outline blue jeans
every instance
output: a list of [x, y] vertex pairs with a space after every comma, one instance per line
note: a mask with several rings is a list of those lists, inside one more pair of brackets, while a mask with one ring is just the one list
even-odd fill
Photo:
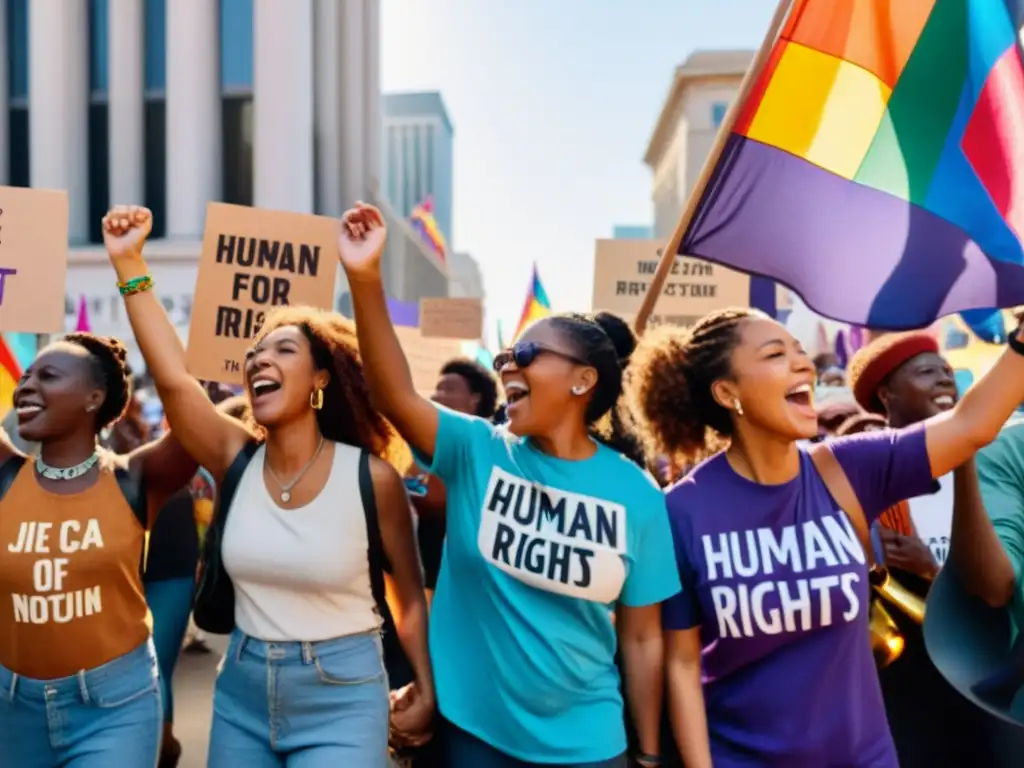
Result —
[[170, 723], [174, 722], [173, 673], [181, 652], [181, 647], [189, 624], [195, 580], [191, 578], [171, 579], [145, 583], [146, 598], [153, 618], [153, 636], [160, 673], [160, 684], [165, 722]]
[[162, 733], [162, 715], [155, 653], [150, 641], [125, 655], [99, 667], [68, 677], [44, 681], [22, 677], [0, 666], [0, 768], [110, 768], [114, 766], [143, 768], [156, 765]]
[[214, 712], [207, 768], [333, 768], [340, 766], [383, 768], [387, 765], [389, 724], [389, 692], [379, 632], [368, 633], [319, 642], [264, 642], [234, 631], [219, 670], [214, 695]]

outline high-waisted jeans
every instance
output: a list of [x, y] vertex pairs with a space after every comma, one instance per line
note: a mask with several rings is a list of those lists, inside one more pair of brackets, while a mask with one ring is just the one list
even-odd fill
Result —
[[337, 766], [358, 766], [362, 768], [386, 768], [388, 761], [389, 706], [387, 678], [383, 663], [381, 639], [378, 631], [319, 642], [265, 642], [234, 631], [217, 677], [214, 698], [214, 714], [207, 768], [333, 768]]
[[147, 642], [127, 654], [99, 667], [67, 677], [49, 680], [38, 680], [22, 677], [0, 665], [0, 768], [110, 768], [116, 766], [143, 768], [157, 764], [162, 732], [162, 711], [156, 658], [152, 643]]

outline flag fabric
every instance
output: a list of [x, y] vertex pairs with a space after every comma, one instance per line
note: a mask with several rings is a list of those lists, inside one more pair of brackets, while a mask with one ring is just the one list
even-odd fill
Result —
[[77, 320], [75, 330], [77, 332], [91, 332], [91, 324], [89, 319], [87, 301], [85, 296], [81, 294], [79, 302]]
[[924, 327], [941, 316], [973, 308], [1007, 307], [1024, 303], [1024, 79], [1015, 28], [1004, 0], [796, 0], [764, 68], [742, 104], [678, 251], [772, 278], [794, 289], [813, 310], [843, 322], [890, 330]]
[[1008, 337], [1005, 318], [1003, 312], [997, 309], [976, 309], [962, 312], [959, 317], [975, 336], [982, 341], [991, 344], [1005, 344]]
[[12, 409], [14, 391], [22, 375], [22, 368], [3, 335], [0, 335], [0, 419], [4, 418]]
[[550, 302], [545, 289], [540, 279], [536, 264], [534, 264], [531, 278], [531, 282], [521, 315], [513, 337], [513, 343], [519, 338], [528, 326], [537, 321], [552, 314]]
[[433, 204], [431, 199], [427, 198], [424, 202], [415, 206], [410, 215], [409, 220], [411, 225], [423, 241], [438, 257], [442, 261], [446, 261], [447, 245], [444, 235], [440, 230], [433, 215]]

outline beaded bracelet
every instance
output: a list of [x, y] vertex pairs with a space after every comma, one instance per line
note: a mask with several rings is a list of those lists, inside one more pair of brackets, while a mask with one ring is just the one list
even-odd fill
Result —
[[124, 282], [119, 282], [118, 287], [120, 294], [125, 298], [129, 296], [153, 289], [154, 283], [151, 276], [146, 275], [130, 279]]

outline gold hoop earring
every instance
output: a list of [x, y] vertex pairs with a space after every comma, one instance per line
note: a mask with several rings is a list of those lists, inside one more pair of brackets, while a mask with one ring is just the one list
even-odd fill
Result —
[[316, 387], [310, 396], [310, 404], [311, 408], [318, 411], [322, 409], [324, 400], [323, 388]]
[[738, 416], [743, 417], [744, 413], [741, 402], [737, 399], [735, 399], [734, 402], [735, 411]]

